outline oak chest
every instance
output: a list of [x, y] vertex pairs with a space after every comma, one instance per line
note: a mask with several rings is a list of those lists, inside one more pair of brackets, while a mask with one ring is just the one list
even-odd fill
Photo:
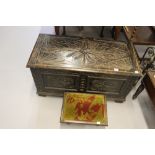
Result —
[[111, 99], [117, 101], [124, 101], [127, 95], [137, 81], [141, 75], [141, 71], [138, 64], [137, 57], [133, 48], [123, 42], [117, 42], [113, 41], [101, 40], [86, 38], [73, 37], [55, 36], [43, 34], [40, 34], [35, 45], [27, 65], [31, 70], [37, 90], [37, 94], [44, 96], [48, 95], [63, 96], [64, 92], [76, 92], [97, 93], [106, 95], [108, 99]]

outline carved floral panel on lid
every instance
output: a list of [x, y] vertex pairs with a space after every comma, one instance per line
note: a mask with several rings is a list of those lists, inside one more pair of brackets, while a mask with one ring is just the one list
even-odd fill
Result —
[[67, 68], [93, 70], [106, 70], [104, 69], [110, 70], [114, 70], [114, 68], [120, 69], [118, 70], [120, 71], [130, 71], [134, 70], [130, 54], [130, 52], [126, 44], [122, 42], [109, 41], [103, 40], [95, 40], [87, 38], [69, 37], [57, 37], [49, 35], [40, 34], [37, 41], [30, 59], [28, 63], [28, 67], [52, 68], [52, 69], [56, 67], [59, 68]]

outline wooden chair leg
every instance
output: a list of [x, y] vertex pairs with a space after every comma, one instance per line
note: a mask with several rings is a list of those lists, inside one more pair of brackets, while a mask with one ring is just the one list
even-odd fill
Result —
[[61, 26], [55, 26], [55, 34], [58, 35], [59, 35], [59, 27]]
[[120, 34], [121, 28], [123, 27], [119, 26], [114, 26], [113, 30], [112, 31], [112, 35], [114, 38], [114, 40], [118, 40], [118, 38]]
[[62, 35], [66, 35], [66, 30], [65, 26], [63, 26], [63, 30]]
[[82, 31], [83, 30], [83, 26], [78, 26], [79, 31]]
[[139, 94], [144, 90], [144, 84], [142, 82], [141, 84], [136, 91], [132, 98], [132, 99], [136, 99]]
[[104, 27], [103, 25], [100, 33], [100, 37], [104, 37], [103, 33], [104, 31], [105, 25]]

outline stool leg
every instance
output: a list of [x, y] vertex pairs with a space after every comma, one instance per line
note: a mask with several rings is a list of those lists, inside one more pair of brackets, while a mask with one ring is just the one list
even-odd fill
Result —
[[132, 98], [132, 99], [136, 99], [139, 94], [144, 90], [144, 84], [142, 82], [141, 84], [136, 91]]

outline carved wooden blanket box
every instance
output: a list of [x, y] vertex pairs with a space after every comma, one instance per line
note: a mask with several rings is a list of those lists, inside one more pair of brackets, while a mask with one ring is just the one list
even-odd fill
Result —
[[137, 81], [141, 75], [141, 71], [138, 63], [136, 54], [133, 48], [123, 42], [110, 41], [86, 38], [73, 37], [55, 36], [44, 34], [40, 34], [35, 45], [27, 65], [31, 70], [37, 90], [37, 94], [44, 96], [48, 95], [63, 96], [64, 92], [79, 92], [94, 93], [98, 93], [106, 95], [108, 99], [111, 99], [120, 102], [124, 101], [127, 95]]

